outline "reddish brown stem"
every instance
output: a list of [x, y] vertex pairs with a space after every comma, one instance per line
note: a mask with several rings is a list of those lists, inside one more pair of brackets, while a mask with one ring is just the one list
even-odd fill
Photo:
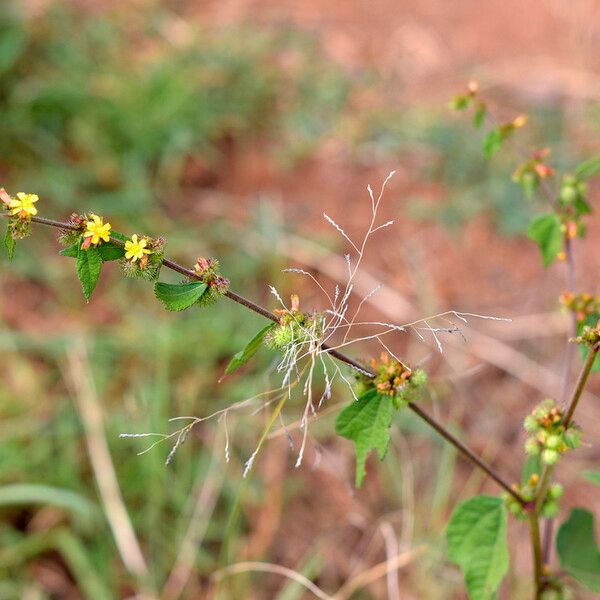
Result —
[[[442, 425], [415, 404], [409, 404], [410, 409], [442, 436], [447, 441], [451, 444], [468, 460], [481, 469], [510, 494], [524, 507], [526, 502], [521, 495], [517, 492], [490, 466], [485, 463]], [[272, 312], [235, 292], [228, 291], [224, 294], [230, 299], [261, 315], [262, 316], [275, 322], [280, 321]], [[373, 376], [371, 371], [352, 359], [325, 344], [320, 347], [334, 358], [354, 368]], [[186, 268], [171, 260], [164, 258], [162, 264], [166, 267], [187, 277], [202, 281], [202, 277], [191, 269]], [[31, 221], [41, 224], [65, 230], [77, 231], [81, 228], [71, 224], [36, 216], [31, 217]], [[125, 246], [123, 241], [110, 237], [112, 243], [121, 246]], [[3, 217], [10, 217], [4, 213]]]

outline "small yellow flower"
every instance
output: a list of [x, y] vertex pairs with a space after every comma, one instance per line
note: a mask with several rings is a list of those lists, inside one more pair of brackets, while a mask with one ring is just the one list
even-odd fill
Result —
[[152, 254], [152, 250], [146, 248], [148, 242], [147, 238], [142, 237], [140, 240], [136, 234], [133, 234], [132, 239], [125, 242], [125, 258], [134, 263], [139, 259], [142, 260], [146, 254]]
[[103, 218], [91, 213], [91, 219], [85, 223], [86, 229], [84, 236], [86, 239], [83, 245], [86, 249], [91, 245], [99, 245], [101, 241], [108, 242], [110, 239], [111, 224], [109, 223], [103, 224]]
[[8, 203], [8, 208], [12, 216], [18, 215], [19, 218], [26, 219], [30, 219], [31, 216], [37, 215], [38, 211], [34, 205], [40, 198], [35, 194], [27, 194], [20, 191], [17, 195], [17, 199], [11, 199]]

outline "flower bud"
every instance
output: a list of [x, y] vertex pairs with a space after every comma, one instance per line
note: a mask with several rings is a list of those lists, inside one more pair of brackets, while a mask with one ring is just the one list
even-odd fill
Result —
[[526, 432], [531, 433], [536, 432], [539, 427], [537, 420], [534, 415], [530, 414], [525, 417], [523, 425]]
[[563, 486], [559, 483], [554, 483], [550, 488], [548, 493], [549, 497], [553, 499], [553, 500], [557, 500], [561, 498], [564, 494], [564, 490]]
[[560, 199], [563, 203], [568, 204], [572, 203], [578, 198], [578, 193], [574, 186], [568, 185], [563, 185], [560, 191]]
[[545, 503], [543, 507], [541, 512], [543, 517], [548, 518], [553, 518], [557, 516], [559, 509], [559, 504], [555, 501], [550, 501]]
[[556, 464], [558, 460], [559, 456], [559, 451], [549, 449], [545, 449], [542, 453], [541, 457], [543, 462], [547, 465], [551, 466]]
[[525, 453], [531, 456], [535, 456], [539, 455], [540, 451], [540, 446], [535, 438], [528, 438], [525, 443], [524, 447]]
[[549, 435], [546, 440], [545, 443], [546, 448], [554, 450], [558, 449], [562, 443], [562, 441], [561, 436], [557, 435]]

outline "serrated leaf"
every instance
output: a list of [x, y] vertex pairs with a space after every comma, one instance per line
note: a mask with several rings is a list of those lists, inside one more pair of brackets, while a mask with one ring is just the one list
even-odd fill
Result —
[[594, 176], [600, 172], [600, 154], [579, 164], [574, 171], [575, 176], [580, 179], [587, 179]]
[[356, 487], [361, 487], [366, 474], [365, 465], [366, 457], [372, 449], [376, 450], [381, 460], [385, 457], [390, 439], [389, 432], [392, 416], [392, 396], [378, 394], [374, 388], [365, 393], [340, 412], [336, 421], [336, 433], [354, 442], [356, 457]]
[[[578, 336], [582, 334], [583, 327], [587, 325], [587, 326], [596, 327], [600, 318], [600, 313], [592, 312], [586, 316], [586, 319], [578, 324], [577, 334]], [[585, 362], [589, 351], [589, 349], [586, 345], [582, 344], [579, 346], [582, 359], [582, 362]], [[592, 366], [591, 372], [600, 372], [600, 352], [596, 357]]]
[[3, 242], [4, 247], [6, 248], [9, 261], [12, 261], [16, 245], [16, 242], [12, 236], [11, 227], [9, 222], [7, 228]]
[[260, 330], [247, 344], [244, 349], [236, 353], [232, 358], [225, 371], [225, 375], [231, 374], [247, 362], [257, 351], [260, 347], [265, 337], [270, 330], [271, 330], [278, 325], [275, 323], [267, 326]]
[[200, 282], [194, 282], [186, 284], [169, 284], [158, 282], [155, 285], [155, 295], [163, 304], [168, 311], [181, 311], [187, 309], [198, 301], [205, 292], [207, 288], [207, 284]]
[[583, 477], [590, 482], [596, 485], [600, 486], [600, 472], [594, 471], [584, 471], [583, 473]]
[[118, 245], [111, 242], [107, 242], [98, 246], [98, 250], [100, 254], [101, 258], [103, 262], [107, 262], [111, 261], [118, 260], [123, 257], [125, 253], [125, 249], [121, 246]]
[[88, 302], [95, 288], [101, 271], [102, 261], [98, 248], [91, 246], [86, 250], [79, 248], [76, 266], [78, 276], [81, 283], [84, 295]]
[[506, 535], [507, 519], [506, 507], [502, 499], [489, 496], [475, 496], [457, 506], [451, 517], [446, 534], [449, 559], [459, 565], [464, 575], [469, 595], [472, 600], [486, 600], [494, 598], [497, 590], [508, 569], [509, 558]]
[[497, 152], [500, 148], [505, 137], [502, 132], [500, 128], [495, 128], [488, 133], [485, 137], [483, 141], [483, 151], [485, 158], [489, 159], [493, 157]]
[[59, 253], [62, 256], [74, 258], [78, 257], [81, 244], [81, 240], [79, 240], [72, 245], [61, 250]]
[[533, 219], [530, 224], [527, 231], [528, 237], [537, 243], [542, 254], [544, 266], [550, 265], [557, 255], [562, 250], [563, 244], [563, 235], [561, 229], [561, 223], [559, 217], [554, 213], [547, 213], [538, 216]]
[[556, 541], [556, 545], [561, 567], [580, 583], [591, 590], [600, 593], [600, 551], [595, 540], [594, 523], [594, 514], [584, 509], [576, 508], [571, 511], [568, 519], [560, 526]]
[[[95, 247], [97, 250], [103, 262], [107, 262], [117, 260], [123, 257], [125, 253], [124, 248], [111, 242], [105, 242]], [[74, 258], [78, 258], [79, 252], [81, 248], [82, 239], [80, 239], [72, 245], [61, 250], [59, 255]]]

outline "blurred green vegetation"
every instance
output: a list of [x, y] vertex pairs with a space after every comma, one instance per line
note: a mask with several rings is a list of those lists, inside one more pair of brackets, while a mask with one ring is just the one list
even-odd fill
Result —
[[315, 38], [287, 29], [272, 30], [243, 27], [212, 31], [189, 24], [178, 34], [174, 28], [183, 21], [169, 12], [127, 10], [88, 15], [55, 3], [37, 17], [28, 17], [21, 2], [10, 2], [0, 7], [0, 160], [6, 186], [24, 183], [61, 207], [96, 208], [133, 217], [167, 197], [176, 196], [186, 181], [199, 171], [210, 180], [211, 173], [222, 165], [231, 146], [268, 139], [283, 163], [303, 157], [330, 130], [347, 97], [348, 81], [340, 69], [320, 57]]

